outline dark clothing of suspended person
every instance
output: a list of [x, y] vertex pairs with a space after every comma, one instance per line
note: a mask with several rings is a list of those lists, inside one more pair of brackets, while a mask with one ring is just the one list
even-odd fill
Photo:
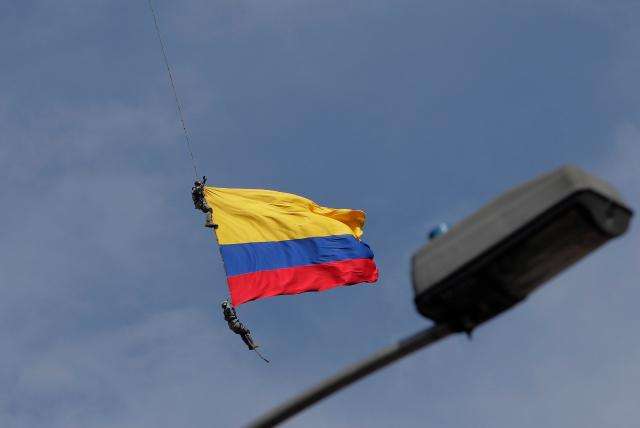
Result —
[[192, 198], [194, 205], [195, 209], [198, 209], [206, 214], [206, 218], [204, 226], [208, 228], [212, 228], [216, 229], [217, 225], [213, 222], [213, 218], [212, 216], [213, 210], [208, 204], [205, 198], [204, 192], [205, 184], [207, 179], [205, 175], [202, 180], [196, 180], [192, 189]]
[[249, 350], [256, 350], [259, 346], [254, 342], [249, 329], [244, 326], [239, 320], [235, 308], [226, 300], [221, 304], [225, 321], [228, 323], [230, 330], [239, 335], [247, 346]]

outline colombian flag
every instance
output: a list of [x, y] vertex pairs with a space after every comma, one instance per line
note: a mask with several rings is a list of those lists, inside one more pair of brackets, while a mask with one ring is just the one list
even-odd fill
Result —
[[302, 196], [270, 190], [205, 187], [205, 199], [213, 211], [215, 221], [219, 226], [216, 233], [226, 271], [233, 306], [269, 296], [296, 294], [312, 291], [322, 291], [340, 286], [377, 281], [378, 271], [373, 259], [373, 254], [369, 246], [360, 240], [365, 220], [365, 212], [357, 210], [326, 208]]

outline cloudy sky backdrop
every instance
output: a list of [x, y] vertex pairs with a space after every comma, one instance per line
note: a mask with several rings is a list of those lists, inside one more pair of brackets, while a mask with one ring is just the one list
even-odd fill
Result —
[[[237, 427], [346, 365], [429, 324], [413, 310], [408, 261], [435, 222], [456, 222], [507, 188], [569, 162], [612, 181], [636, 209], [640, 206], [640, 3], [632, 1], [564, 0], [549, 1], [285, 0], [156, 0], [200, 169], [218, 186], [272, 188], [303, 194], [327, 206], [364, 208], [369, 218], [364, 238], [374, 250], [382, 275], [378, 284], [268, 300], [241, 306], [240, 313], [273, 363], [268, 366], [246, 350], [221, 320], [218, 304], [227, 291], [214, 240], [190, 201], [191, 172], [146, 0], [3, 0], [0, 4], [0, 207], [0, 427]], [[638, 427], [640, 372], [640, 237], [635, 226], [625, 238], [617, 240], [554, 280], [522, 305], [477, 330], [473, 342], [457, 336], [405, 360], [331, 398], [291, 421], [290, 427]]]

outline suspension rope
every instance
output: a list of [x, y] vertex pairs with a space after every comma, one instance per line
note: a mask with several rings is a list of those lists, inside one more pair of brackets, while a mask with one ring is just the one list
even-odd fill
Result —
[[187, 128], [180, 99], [177, 92], [175, 81], [166, 51], [166, 47], [163, 39], [161, 33], [156, 12], [153, 6], [152, 0], [148, 0], [148, 5], [154, 20], [154, 23], [157, 36], [161, 48], [162, 54], [169, 78], [177, 109], [184, 134], [185, 144], [191, 160], [195, 179], [199, 179], [196, 162], [191, 146], [191, 138]]

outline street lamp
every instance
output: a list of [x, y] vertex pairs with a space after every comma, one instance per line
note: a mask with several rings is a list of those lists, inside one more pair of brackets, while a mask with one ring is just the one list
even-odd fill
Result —
[[413, 352], [457, 332], [469, 333], [478, 325], [498, 315], [526, 298], [529, 293], [609, 240], [621, 235], [627, 230], [633, 212], [611, 186], [575, 167], [566, 166], [515, 188], [504, 194], [449, 230], [441, 225], [436, 233], [431, 233], [432, 240], [416, 253], [412, 260], [412, 273], [416, 307], [421, 314], [434, 321], [435, 325], [376, 353], [367, 359], [348, 368], [272, 411], [250, 425], [255, 428], [275, 426], [331, 394]]
[[633, 212], [611, 186], [575, 167], [566, 166], [515, 188], [496, 199], [454, 227], [446, 234], [430, 242], [415, 254], [412, 261], [412, 271], [416, 307], [420, 313], [438, 323], [449, 323], [458, 331], [468, 332], [481, 323], [492, 318], [526, 298], [533, 290], [611, 239], [621, 235], [627, 230]]

